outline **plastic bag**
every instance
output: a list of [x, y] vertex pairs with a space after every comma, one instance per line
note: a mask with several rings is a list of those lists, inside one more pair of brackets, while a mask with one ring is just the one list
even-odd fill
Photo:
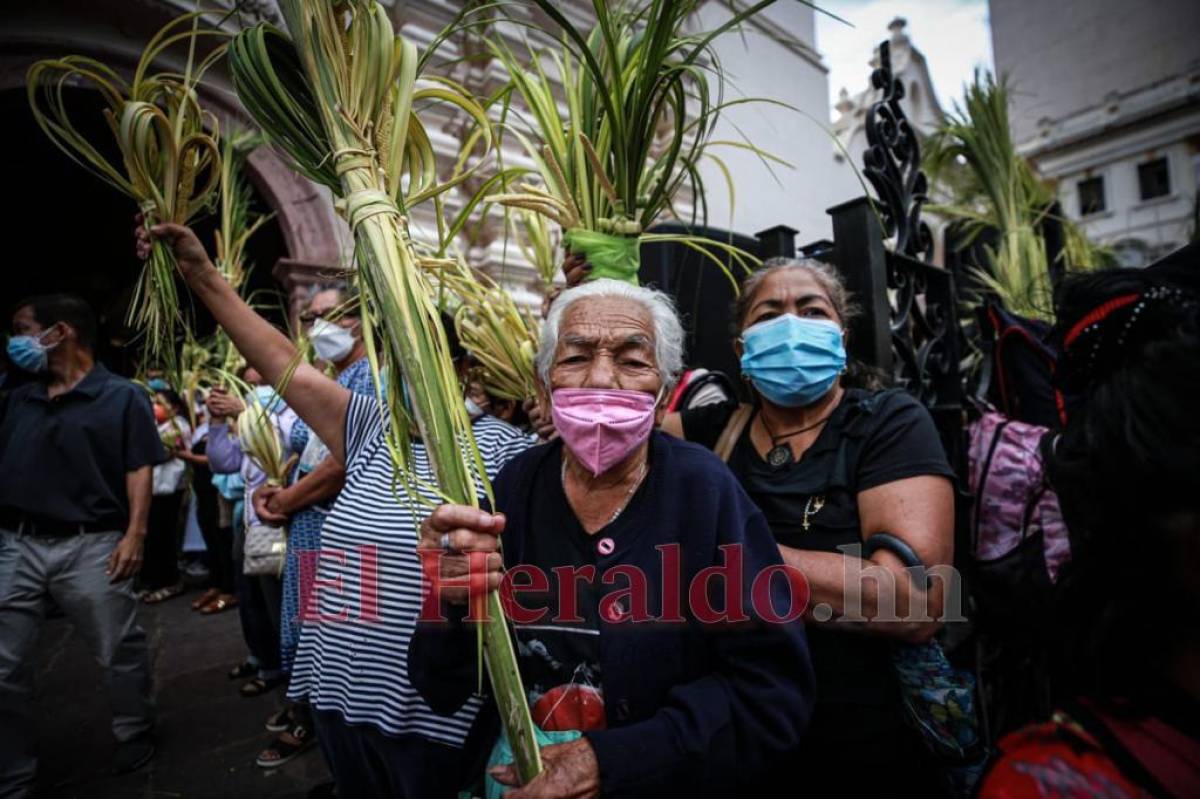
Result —
[[588, 279], [614, 279], [638, 285], [638, 274], [640, 267], [640, 237], [608, 234], [581, 228], [572, 228], [564, 233], [564, 246], [568, 252], [584, 256], [591, 268]]
[[[576, 730], [558, 731], [544, 731], [534, 725], [535, 737], [539, 748], [555, 744], [566, 743], [580, 738], [582, 733]], [[487, 768], [489, 773], [494, 766], [511, 764], [513, 760], [513, 753], [506, 736], [502, 731], [488, 759]], [[485, 780], [486, 787], [485, 791], [486, 799], [500, 799], [505, 791], [512, 789], [499, 783], [488, 773]]]

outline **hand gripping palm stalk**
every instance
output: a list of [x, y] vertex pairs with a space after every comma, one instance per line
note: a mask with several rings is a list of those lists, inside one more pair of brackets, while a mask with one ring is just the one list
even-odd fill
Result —
[[[657, 220], [675, 213], [674, 201], [681, 188], [690, 186], [701, 219], [705, 215], [704, 186], [699, 166], [706, 157], [718, 167], [732, 192], [732, 177], [724, 162], [710, 150], [715, 144], [750, 150], [764, 162], [786, 163], [746, 141], [717, 141], [711, 138], [722, 109], [747, 102], [783, 103], [754, 97], [722, 101], [723, 75], [711, 41], [775, 1], [765, 0], [745, 6], [712, 31], [691, 33], [686, 29], [701, 0], [592, 0], [596, 25], [588, 35], [579, 30], [553, 0], [532, 0], [537, 7], [561, 28], [562, 47], [547, 53], [531, 53], [528, 66], [498, 37], [489, 42], [493, 53], [506, 66], [512, 85], [524, 106], [525, 130], [509, 125], [531, 159], [541, 184], [523, 183], [515, 191], [492, 195], [490, 201], [541, 213], [562, 226], [564, 243], [571, 252], [585, 255], [592, 268], [589, 276], [637, 281], [640, 243], [654, 241], [679, 243], [700, 253], [726, 271], [726, 257], [744, 271], [759, 261], [736, 246], [691, 235], [645, 233]], [[551, 63], [562, 85], [566, 114], [561, 116], [559, 94], [542, 62]]]
[[[68, 156], [138, 203], [148, 226], [162, 222], [186, 223], [208, 204], [219, 181], [220, 158], [216, 142], [217, 119], [197, 102], [196, 86], [208, 67], [225, 52], [223, 45], [213, 49], [199, 64], [194, 63], [197, 37], [225, 35], [214, 29], [200, 29], [198, 12], [184, 15], [165, 25], [146, 45], [130, 83], [100, 61], [76, 55], [36, 62], [27, 72], [27, 93], [34, 117], [47, 136]], [[168, 246], [156, 241], [135, 289], [127, 323], [144, 334], [148, 359], [165, 364], [172, 375], [176, 372], [176, 333], [180, 316], [173, 256]], [[64, 89], [75, 86], [98, 90], [104, 105], [103, 113], [119, 149], [120, 163], [114, 162], [75, 128]], [[183, 74], [168, 72], [150, 73], [154, 61], [168, 49], [188, 42], [188, 62]]]
[[[410, 488], [419, 481], [411, 466], [409, 427], [414, 421], [439, 481], [436, 490], [449, 501], [477, 506], [479, 490], [491, 493], [474, 441], [431, 287], [420, 267], [408, 232], [406, 214], [415, 203], [434, 197], [463, 179], [463, 174], [439, 185], [432, 145], [413, 108], [418, 102], [445, 101], [468, 113], [484, 130], [485, 146], [492, 146], [485, 112], [460, 87], [445, 79], [428, 78], [429, 86], [416, 87], [422, 61], [413, 44], [395, 35], [386, 11], [373, 0], [281, 0], [280, 5], [291, 38], [264, 24], [241, 33], [230, 46], [231, 69], [239, 97], [270, 139], [290, 156], [298, 171], [332, 190], [354, 234], [358, 282], [365, 297], [362, 309], [369, 358], [378, 377], [381, 345], [392, 370], [401, 370], [409, 401], [406, 405], [400, 379], [388, 380], [389, 446], [400, 476]], [[542, 767], [509, 633], [496, 592], [487, 595], [487, 621], [482, 633], [491, 685], [523, 782], [532, 778]]]

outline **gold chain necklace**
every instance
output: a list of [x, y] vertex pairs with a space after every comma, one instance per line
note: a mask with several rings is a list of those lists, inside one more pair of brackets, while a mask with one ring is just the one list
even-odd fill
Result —
[[[631, 500], [633, 495], [641, 483], [647, 471], [648, 465], [648, 460], [644, 460], [634, 481], [628, 490], [623, 500], [603, 526], [605, 527], [613, 523], [626, 508]], [[565, 458], [562, 461], [562, 465], [560, 477], [565, 496], [567, 493], [567, 486], [566, 482], [567, 470], [567, 466]]]

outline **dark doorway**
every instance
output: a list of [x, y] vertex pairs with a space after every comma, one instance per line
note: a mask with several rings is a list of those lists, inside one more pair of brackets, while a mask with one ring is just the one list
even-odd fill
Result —
[[[0, 119], [5, 119], [4, 138], [13, 157], [7, 162], [4, 184], [8, 187], [4, 280], [0, 281], [0, 311], [5, 314], [2, 328], [6, 337], [14, 304], [26, 296], [54, 292], [71, 292], [81, 295], [93, 306], [99, 320], [98, 359], [115, 372], [132, 377], [141, 355], [137, 332], [124, 324], [133, 287], [142, 267], [133, 248], [133, 219], [136, 209], [134, 202], [74, 162], [45, 136], [32, 116], [24, 89], [0, 92]], [[273, 218], [249, 241], [249, 259], [255, 267], [248, 281], [263, 314], [277, 325], [284, 321], [281, 304], [267, 298], [279, 295], [280, 287], [270, 274], [278, 259], [288, 254], [278, 222]], [[87, 90], [67, 89], [65, 93], [80, 131], [105, 152], [115, 151], [115, 144], [101, 114], [98, 94]], [[210, 334], [216, 326], [205, 308], [193, 301], [181, 283], [180, 293], [198, 336]], [[214, 251], [215, 216], [201, 217], [193, 226], [212, 256]], [[256, 211], [269, 211], [259, 194]]]

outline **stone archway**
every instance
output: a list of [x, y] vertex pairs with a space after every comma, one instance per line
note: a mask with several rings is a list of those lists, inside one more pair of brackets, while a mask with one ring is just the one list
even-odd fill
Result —
[[[92, 56], [118, 69], [131, 70], [145, 42], [168, 20], [191, 9], [191, 4], [160, 0], [39, 0], [35, 2], [12, 1], [6, 4], [0, 35], [0, 89], [24, 89], [26, 69], [36, 60], [76, 53]], [[335, 215], [328, 193], [290, 170], [277, 153], [265, 146], [250, 156], [250, 179], [276, 215], [288, 253], [275, 264], [266, 265], [290, 297], [293, 315], [300, 290], [326, 272], [338, 271], [348, 238], [343, 224]], [[224, 62], [211, 69], [200, 89], [202, 102], [220, 118], [223, 125], [250, 124], [246, 114], [238, 104]]]

